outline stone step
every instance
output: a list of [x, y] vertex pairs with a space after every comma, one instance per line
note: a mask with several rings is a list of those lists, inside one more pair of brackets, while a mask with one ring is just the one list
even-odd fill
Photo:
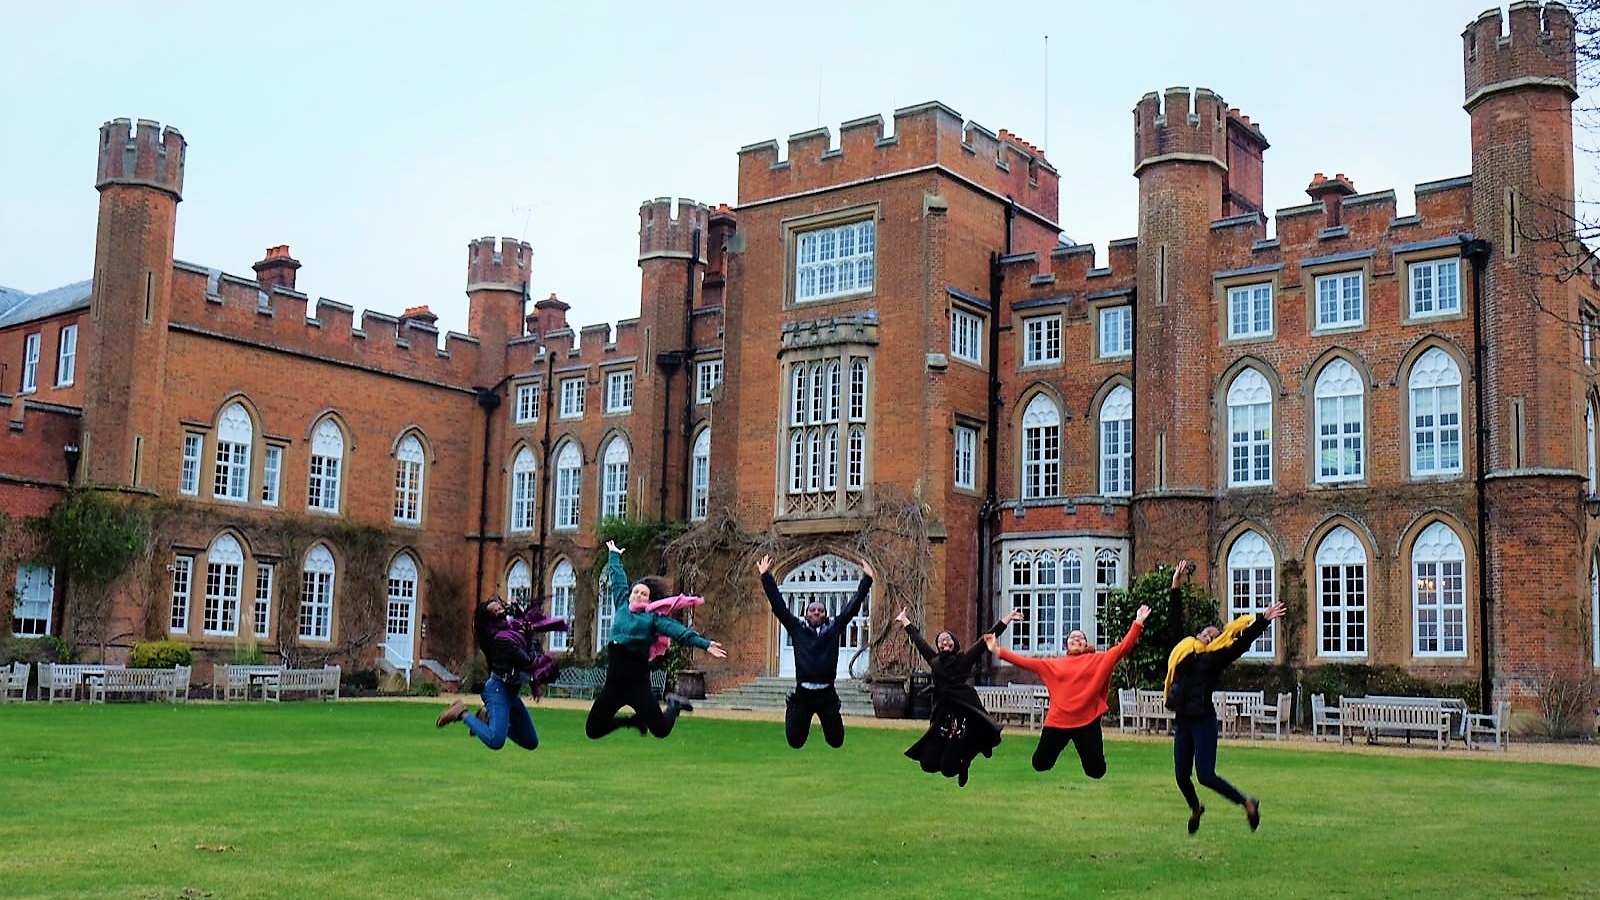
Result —
[[[774, 676], [763, 676], [743, 685], [708, 696], [704, 701], [695, 701], [697, 706], [703, 706], [708, 709], [727, 709], [777, 711], [785, 708], [787, 696], [794, 690], [794, 679]], [[873, 710], [870, 692], [864, 684], [853, 680], [843, 680], [835, 683], [841, 702], [841, 711], [848, 715], [873, 715]]]

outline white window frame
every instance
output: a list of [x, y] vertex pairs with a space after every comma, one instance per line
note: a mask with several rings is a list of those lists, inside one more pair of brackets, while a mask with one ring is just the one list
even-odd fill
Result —
[[182, 554], [175, 556], [171, 569], [172, 583], [169, 598], [168, 632], [174, 634], [188, 634], [189, 628], [195, 558], [191, 555]]
[[1228, 483], [1230, 487], [1270, 486], [1273, 479], [1272, 462], [1273, 400], [1270, 382], [1255, 367], [1245, 367], [1232, 380], [1226, 396], [1228, 455]]
[[1045, 395], [1039, 393], [1028, 403], [1023, 417], [1022, 438], [1023, 447], [1021, 481], [1021, 500], [1039, 500], [1059, 497], [1061, 493], [1061, 413], [1055, 403]]
[[332, 420], [325, 419], [317, 426], [312, 439], [312, 448], [308, 468], [308, 509], [314, 511], [336, 513], [340, 510], [341, 470], [345, 447], [343, 432]]
[[1594, 344], [1595, 340], [1596, 319], [1600, 314], [1592, 307], [1585, 305], [1580, 312], [1580, 349], [1583, 362], [1586, 366], [1593, 367], [1595, 362]]
[[530, 601], [532, 597], [532, 569], [526, 561], [516, 558], [507, 569], [505, 585], [505, 597], [510, 600], [520, 602]]
[[607, 372], [606, 413], [629, 413], [633, 407], [633, 394], [634, 388], [633, 371], [630, 369]]
[[555, 497], [552, 529], [570, 531], [579, 528], [581, 504], [582, 456], [575, 443], [567, 441], [558, 452], [556, 462]]
[[1133, 340], [1132, 327], [1132, 307], [1126, 304], [1100, 307], [1098, 314], [1099, 355], [1100, 359], [1118, 359], [1131, 357]]
[[723, 376], [723, 359], [700, 361], [696, 366], [696, 404], [706, 404], [712, 402], [714, 390], [721, 384]]
[[256, 638], [266, 638], [270, 636], [273, 590], [275, 579], [275, 564], [258, 562], [256, 568], [256, 578], [253, 608], [253, 633]]
[[691, 498], [689, 514], [690, 521], [703, 521], [708, 517], [711, 431], [709, 427], [701, 430], [697, 436], [693, 446], [691, 457]]
[[1365, 309], [1364, 270], [1357, 269], [1317, 276], [1314, 280], [1314, 332], [1362, 327], [1365, 323]]
[[1228, 337], [1231, 341], [1265, 337], [1270, 337], [1273, 332], [1273, 282], [1233, 286], [1227, 289]]
[[1126, 497], [1132, 495], [1132, 451], [1133, 395], [1130, 388], [1119, 384], [1108, 393], [1102, 402], [1098, 421], [1100, 492], [1104, 497]]
[[[1275, 556], [1269, 543], [1256, 531], [1246, 531], [1237, 537], [1230, 548], [1227, 559], [1228, 592], [1227, 597], [1227, 616], [1230, 621], [1239, 616], [1263, 613], [1275, 599]], [[1267, 660], [1275, 658], [1275, 642], [1276, 621], [1245, 651], [1244, 658]]]
[[1006, 542], [1001, 548], [1001, 615], [1021, 610], [1025, 617], [1000, 636], [1001, 645], [1020, 655], [1050, 657], [1063, 655], [1067, 636], [1073, 630], [1082, 630], [1092, 646], [1120, 639], [1122, 635], [1100, 635], [1097, 614], [1114, 590], [1126, 589], [1128, 548], [1126, 542], [1107, 543], [1103, 540], [1074, 537], [1021, 539]]
[[514, 409], [514, 423], [519, 424], [527, 424], [537, 422], [539, 417], [540, 382], [531, 382], [517, 385], [516, 390]]
[[239, 632], [239, 616], [242, 600], [242, 576], [244, 560], [243, 551], [237, 540], [228, 535], [222, 535], [213, 541], [207, 551], [207, 560], [202, 622], [202, 634], [217, 636], [236, 636]]
[[274, 507], [279, 506], [282, 471], [282, 463], [284, 450], [282, 446], [268, 444], [264, 448], [261, 501], [262, 506]]
[[1060, 314], [1023, 318], [1024, 343], [1023, 366], [1060, 364], [1063, 360], [1062, 341], [1062, 318]]
[[1322, 658], [1345, 659], [1366, 657], [1370, 625], [1368, 618], [1368, 588], [1370, 577], [1366, 548], [1349, 528], [1337, 526], [1320, 541], [1315, 555], [1314, 586], [1316, 591], [1318, 616], [1317, 655]]
[[179, 490], [182, 495], [196, 496], [200, 493], [200, 467], [204, 441], [204, 434], [185, 431], [183, 438]]
[[75, 363], [78, 328], [76, 324], [61, 327], [58, 337], [58, 356], [55, 383], [57, 387], [71, 386], [75, 379]]
[[976, 428], [964, 425], [957, 425], [954, 430], [953, 483], [956, 488], [967, 490], [976, 490], [976, 456], [978, 444], [978, 432]]
[[1466, 658], [1468, 631], [1468, 590], [1465, 563], [1465, 549], [1459, 535], [1444, 522], [1436, 521], [1424, 528], [1412, 545], [1411, 558], [1412, 653], [1417, 658]]
[[53, 614], [55, 573], [53, 567], [34, 563], [18, 563], [15, 572], [15, 600], [12, 611], [12, 634], [17, 637], [44, 637], [51, 633]]
[[234, 402], [228, 406], [219, 417], [214, 435], [213, 499], [247, 503], [250, 495], [249, 477], [254, 433], [253, 423], [242, 405]]
[[421, 442], [414, 434], [409, 434], [400, 441], [395, 454], [395, 486], [394, 521], [401, 524], [416, 526], [422, 523], [426, 455]]
[[42, 334], [36, 332], [25, 336], [24, 343], [20, 389], [20, 393], [25, 394], [34, 393], [37, 389], [37, 379], [41, 348]]
[[[560, 559], [553, 568], [550, 580], [550, 608], [547, 615], [572, 622], [575, 616], [576, 570], [568, 560]], [[571, 649], [570, 631], [547, 631], [548, 650], [553, 653], [564, 652]]]
[[795, 360], [788, 366], [783, 471], [785, 475], [783, 502], [787, 513], [845, 512], [855, 507], [865, 483], [867, 459], [866, 424], [867, 360], [836, 348], [828, 356]]
[[1461, 296], [1460, 257], [1445, 257], [1408, 263], [1406, 284], [1408, 317], [1414, 319], [1456, 315], [1462, 312]]
[[1433, 347], [1421, 354], [1413, 363], [1408, 374], [1408, 392], [1410, 420], [1410, 462], [1412, 476], [1460, 475], [1463, 471], [1462, 382], [1460, 368], [1451, 356], [1438, 347]]
[[963, 309], [951, 307], [951, 330], [950, 351], [953, 358], [981, 366], [983, 360], [983, 337], [984, 317]]
[[537, 458], [529, 447], [523, 446], [515, 456], [512, 465], [511, 504], [508, 530], [514, 532], [529, 532], [537, 526]]
[[1314, 393], [1315, 415], [1315, 482], [1326, 484], [1359, 481], [1365, 474], [1364, 409], [1365, 381], [1355, 366], [1343, 359], [1335, 359], [1323, 367], [1316, 380]]
[[795, 303], [805, 303], [871, 293], [874, 289], [875, 273], [875, 221], [869, 218], [835, 225], [798, 231], [795, 236], [795, 259], [793, 285]]
[[308, 551], [302, 567], [302, 584], [298, 631], [301, 641], [331, 641], [335, 599], [334, 588], [336, 573], [336, 563], [330, 551], [323, 544], [317, 544]]
[[631, 454], [628, 444], [620, 434], [608, 441], [602, 457], [601, 517], [622, 517], [627, 514], [629, 477]]
[[1600, 487], [1597, 483], [1597, 457], [1600, 457], [1600, 446], [1597, 446], [1597, 415], [1595, 403], [1591, 400], [1586, 402], [1585, 415], [1586, 484], [1586, 496], [1592, 498], [1596, 496], [1596, 492]]
[[586, 379], [582, 376], [561, 379], [559, 383], [560, 397], [559, 419], [582, 419], [585, 409], [585, 399]]

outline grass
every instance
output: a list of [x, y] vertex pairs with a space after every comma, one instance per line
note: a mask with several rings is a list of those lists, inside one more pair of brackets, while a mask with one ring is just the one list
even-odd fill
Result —
[[344, 702], [271, 705], [5, 705], [0, 712], [0, 898], [808, 897], [1184, 896], [1189, 897], [1578, 897], [1600, 893], [1600, 858], [1589, 813], [1600, 795], [1600, 768], [1510, 763], [1487, 754], [1450, 758], [1358, 755], [1224, 744], [1219, 769], [1244, 791], [1262, 796], [1263, 826], [1252, 835], [1238, 809], [1201, 789], [1210, 811], [1198, 836], [1185, 835], [1186, 810], [1170, 779], [1170, 748], [1161, 742], [1108, 740], [1109, 775], [1097, 783], [1084, 778], [1070, 749], [1054, 772], [1037, 775], [1028, 764], [1035, 738], [1010, 731], [993, 759], [976, 761], [969, 787], [922, 773], [900, 753], [917, 736], [913, 731], [852, 727], [844, 749], [786, 747], [779, 723], [687, 717], [665, 742], [621, 732], [596, 743], [582, 737], [582, 711], [534, 709], [544, 747], [488, 753], [459, 726], [437, 732], [428, 704]]

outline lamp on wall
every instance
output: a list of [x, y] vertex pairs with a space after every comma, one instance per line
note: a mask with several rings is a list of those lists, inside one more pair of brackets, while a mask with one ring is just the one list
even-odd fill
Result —
[[1585, 494], [1584, 501], [1584, 506], [1587, 513], [1591, 518], [1600, 517], [1600, 494], [1592, 494]]
[[75, 483], [77, 469], [81, 454], [79, 446], [74, 443], [65, 444], [62, 450], [67, 476], [66, 480], [69, 485]]

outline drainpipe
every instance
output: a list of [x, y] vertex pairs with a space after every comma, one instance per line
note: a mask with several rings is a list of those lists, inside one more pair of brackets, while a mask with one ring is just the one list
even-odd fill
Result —
[[540, 463], [535, 495], [542, 499], [537, 509], [539, 522], [538, 541], [534, 549], [535, 594], [541, 606], [545, 605], [544, 583], [545, 552], [553, 499], [553, 481], [550, 468], [551, 436], [552, 420], [554, 412], [554, 393], [553, 376], [554, 354], [546, 351], [546, 371], [542, 381], [543, 389], [541, 393], [543, 428], [540, 444]]
[[491, 463], [490, 455], [493, 414], [501, 404], [499, 388], [507, 382], [503, 378], [498, 384], [491, 388], [479, 387], [474, 389], [478, 406], [484, 411], [483, 428], [483, 445], [480, 487], [480, 507], [478, 520], [476, 569], [474, 587], [474, 603], [481, 601], [485, 560], [485, 544], [488, 539], [488, 491]]
[[691, 364], [694, 356], [692, 345], [692, 325], [696, 270], [697, 264], [702, 252], [702, 230], [696, 227], [692, 234], [692, 249], [686, 268], [686, 279], [684, 300], [683, 336], [682, 345], [683, 349], [685, 381], [683, 431], [683, 446], [681, 488], [683, 511], [681, 521], [688, 522], [692, 511], [691, 483], [693, 442], [694, 438], [693, 427], [696, 400], [694, 374]]
[[1008, 195], [1005, 211], [1005, 241], [1003, 254], [990, 253], [990, 303], [993, 311], [988, 343], [987, 439], [985, 449], [985, 495], [979, 511], [977, 527], [977, 551], [978, 595], [975, 599], [976, 612], [975, 623], [980, 629], [988, 620], [985, 615], [986, 607], [993, 594], [994, 576], [991, 545], [999, 512], [996, 484], [998, 464], [998, 432], [1000, 428], [1003, 403], [998, 365], [1000, 346], [999, 321], [1003, 291], [1002, 259], [1012, 254], [1017, 202]]
[[1478, 557], [1478, 591], [1480, 674], [1480, 697], [1481, 711], [1487, 713], [1493, 708], [1493, 676], [1491, 631], [1490, 568], [1487, 532], [1489, 519], [1487, 505], [1486, 450], [1489, 436], [1485, 394], [1482, 284], [1491, 246], [1490, 241], [1461, 235], [1461, 256], [1468, 260], [1473, 270], [1473, 335], [1475, 414], [1477, 421], [1476, 477], [1477, 523], [1476, 550]]

